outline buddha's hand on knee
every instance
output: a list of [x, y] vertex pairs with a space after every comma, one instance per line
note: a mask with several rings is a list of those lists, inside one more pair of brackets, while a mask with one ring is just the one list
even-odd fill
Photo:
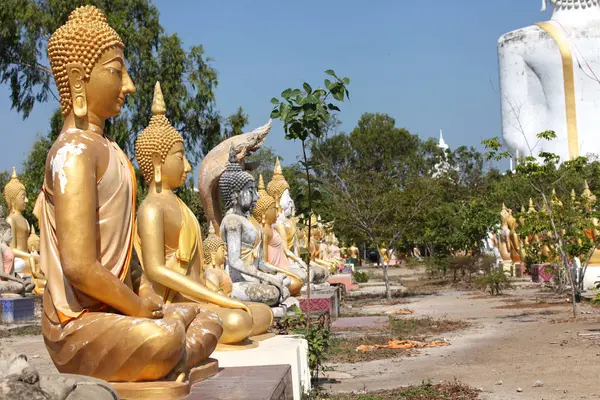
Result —
[[142, 318], [148, 318], [157, 319], [163, 317], [163, 303], [159, 296], [149, 296], [147, 297], [139, 298], [139, 305], [138, 310], [135, 316]]

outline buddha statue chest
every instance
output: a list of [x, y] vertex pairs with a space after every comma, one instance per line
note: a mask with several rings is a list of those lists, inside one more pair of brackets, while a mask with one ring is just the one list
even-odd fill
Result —
[[30, 227], [26, 219], [20, 214], [15, 215], [11, 215], [9, 218], [12, 222], [16, 230], [12, 233], [16, 241], [16, 248], [22, 251], [28, 251], [27, 246], [27, 241], [30, 234]]
[[[600, 143], [597, 139], [597, 128], [600, 123], [600, 96], [598, 71], [600, 71], [600, 10], [597, 1], [572, 0], [578, 5], [567, 5], [551, 0], [553, 11], [551, 20], [539, 23], [507, 33], [498, 40], [498, 47], [503, 136], [506, 143], [521, 156], [532, 154], [536, 156], [541, 152], [553, 152], [565, 160], [590, 153], [600, 153]], [[555, 130], [557, 137], [552, 140], [538, 140], [536, 135], [547, 130]]]

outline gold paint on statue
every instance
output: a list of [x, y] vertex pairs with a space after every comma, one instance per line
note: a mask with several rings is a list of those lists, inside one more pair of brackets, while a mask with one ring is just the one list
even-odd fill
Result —
[[193, 305], [164, 306], [142, 273], [140, 289], [136, 292], [131, 278], [130, 264], [133, 244], [136, 191], [135, 173], [127, 156], [119, 147], [104, 136], [104, 121], [119, 114], [126, 95], [136, 91], [126, 69], [122, 43], [100, 10], [92, 6], [83, 6], [72, 12], [67, 23], [58, 29], [49, 40], [48, 56], [61, 97], [62, 112], [66, 116], [61, 133], [48, 153], [43, 187], [34, 211], [39, 220], [41, 245], [40, 266], [48, 279], [43, 299], [42, 330], [46, 346], [52, 360], [59, 372], [86, 375], [114, 382], [129, 382], [176, 378], [207, 358], [216, 346], [222, 329], [218, 317]]
[[567, 132], [568, 149], [570, 160], [577, 158], [579, 154], [578, 132], [575, 87], [574, 70], [572, 53], [567, 39], [563, 31], [558, 28], [551, 22], [542, 22], [535, 24], [552, 37], [558, 46], [562, 61], [563, 73], [563, 79], [565, 98], [565, 105]]
[[[138, 214], [135, 248], [143, 268], [154, 290], [166, 304], [193, 302], [199, 303], [202, 308], [215, 312], [223, 322], [223, 332], [220, 343], [238, 343], [249, 337], [256, 330], [266, 331], [270, 322], [270, 309], [256, 305], [246, 304], [219, 293], [217, 287], [209, 288], [206, 280], [201, 232], [199, 224], [193, 213], [172, 191], [185, 184], [187, 174], [192, 171], [184, 153], [183, 138], [171, 125], [165, 115], [164, 101], [157, 82], [152, 109], [153, 115], [149, 125], [139, 136], [136, 142], [136, 156], [149, 187], [148, 195], [141, 204]], [[253, 314], [258, 316], [257, 320], [252, 319]], [[261, 326], [256, 326], [257, 321], [261, 321]]]
[[225, 270], [225, 261], [226, 247], [225, 242], [215, 233], [214, 225], [210, 222], [209, 234], [203, 242], [204, 263], [206, 270], [207, 285], [211, 290], [216, 291], [231, 298], [232, 286], [231, 278], [227, 274]]

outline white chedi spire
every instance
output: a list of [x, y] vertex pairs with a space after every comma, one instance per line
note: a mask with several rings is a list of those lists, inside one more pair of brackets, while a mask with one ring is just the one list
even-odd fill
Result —
[[444, 130], [440, 129], [440, 135], [438, 143], [438, 147], [444, 150], [450, 149], [449, 148], [443, 137], [443, 131]]

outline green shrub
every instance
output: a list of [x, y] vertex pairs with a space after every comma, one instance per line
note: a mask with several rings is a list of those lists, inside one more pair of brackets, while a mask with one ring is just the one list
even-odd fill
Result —
[[476, 286], [480, 287], [483, 290], [488, 290], [492, 296], [501, 294], [503, 290], [510, 288], [511, 284], [509, 278], [501, 268], [496, 268], [498, 269], [493, 269], [486, 275], [476, 279]]
[[353, 274], [353, 276], [356, 282], [359, 283], [365, 283], [369, 281], [369, 275], [365, 272], [358, 271], [354, 271]]

